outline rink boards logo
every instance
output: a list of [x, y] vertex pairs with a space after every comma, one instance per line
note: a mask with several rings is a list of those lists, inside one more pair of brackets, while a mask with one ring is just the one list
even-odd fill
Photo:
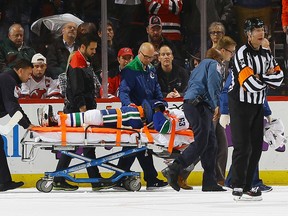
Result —
[[19, 147], [20, 143], [19, 138], [19, 125], [15, 125], [17, 126], [14, 126], [13, 131], [11, 132], [7, 135], [6, 136], [2, 135], [2, 138], [4, 142], [4, 148], [7, 157], [21, 157], [20, 153], [19, 152]]

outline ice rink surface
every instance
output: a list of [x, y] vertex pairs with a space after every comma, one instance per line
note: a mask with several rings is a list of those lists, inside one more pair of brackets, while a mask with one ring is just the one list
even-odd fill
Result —
[[46, 215], [61, 216], [73, 216], [98, 215], [102, 214], [109, 215], [121, 215], [150, 216], [154, 215], [161, 216], [184, 216], [188, 215], [195, 216], [229, 216], [253, 216], [257, 215], [266, 216], [277, 216], [288, 215], [288, 187], [280, 186], [274, 186], [272, 191], [268, 193], [262, 193], [263, 201], [248, 201], [234, 202], [230, 191], [224, 192], [202, 192], [200, 187], [196, 187], [191, 191], [184, 191], [176, 192], [170, 187], [161, 190], [153, 191], [146, 191], [146, 187], [142, 187], [139, 192], [117, 191], [111, 189], [98, 192], [92, 192], [90, 188], [81, 188], [77, 191], [69, 192], [52, 191], [49, 193], [40, 192], [33, 188], [25, 189], [18, 189], [4, 192], [0, 192], [0, 210], [1, 216], [41, 216]]

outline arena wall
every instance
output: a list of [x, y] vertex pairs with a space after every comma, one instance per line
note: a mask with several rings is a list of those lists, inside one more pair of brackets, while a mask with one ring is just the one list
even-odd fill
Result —
[[[46, 171], [54, 171], [56, 167], [57, 161], [54, 154], [47, 150], [37, 149], [37, 155], [34, 161], [28, 162], [23, 162], [21, 159], [22, 149], [20, 143], [20, 141], [26, 131], [17, 124], [10, 133], [4, 137], [5, 146], [7, 154], [9, 166], [14, 180], [20, 180], [24, 181], [26, 187], [35, 187], [35, 182], [42, 177]], [[288, 185], [288, 154], [286, 150], [284, 153], [276, 152], [273, 148], [269, 148], [268, 151], [263, 152], [260, 162], [260, 176], [266, 184], [275, 185]], [[23, 100], [20, 101], [21, 105], [33, 124], [38, 125], [37, 114], [36, 109], [46, 104], [52, 104], [55, 111], [59, 111], [63, 110], [63, 100]], [[287, 113], [288, 101], [288, 97], [269, 97], [269, 103], [272, 110], [272, 117], [281, 119], [285, 126], [285, 135], [288, 135], [288, 117]], [[188, 182], [193, 185], [201, 185], [202, 177], [202, 169], [200, 163], [195, 167], [195, 171], [190, 176]], [[98, 109], [105, 109], [108, 105], [115, 109], [121, 106], [120, 102], [116, 100], [100, 99], [98, 102]], [[159, 173], [159, 178], [163, 178], [160, 171], [166, 167], [163, 159], [154, 157], [155, 166]], [[96, 149], [97, 157], [118, 151], [122, 148], [115, 147], [108, 151], [101, 147]], [[142, 172], [137, 159], [132, 168], [132, 170]], [[169, 106], [180, 105], [182, 101], [178, 100], [169, 100]], [[230, 147], [227, 167], [227, 171], [229, 169], [231, 162], [232, 147]], [[87, 177], [86, 170], [82, 170], [81, 172], [76, 173], [76, 177]], [[5, 124], [10, 118], [6, 117], [1, 120], [1, 125]], [[104, 177], [109, 175], [106, 170], [100, 169]], [[83, 184], [83, 186], [88, 186], [88, 184]], [[77, 162], [75, 158], [73, 163]]]

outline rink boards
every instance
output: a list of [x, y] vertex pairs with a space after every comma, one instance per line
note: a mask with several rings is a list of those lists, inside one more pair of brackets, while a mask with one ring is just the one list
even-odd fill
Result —
[[[14, 180], [24, 180], [26, 187], [34, 187], [37, 180], [41, 177], [45, 171], [54, 171], [57, 163], [54, 153], [53, 155], [50, 151], [38, 150], [36, 159], [31, 162], [21, 162], [21, 146], [19, 143], [25, 132], [23, 128], [18, 125], [13, 128], [13, 131], [4, 137], [6, 151], [11, 172], [13, 175]], [[261, 177], [266, 184], [283, 185], [288, 185], [288, 155], [287, 151], [282, 153], [278, 152], [271, 148], [267, 151], [263, 152], [260, 162]], [[33, 101], [29, 100], [23, 101], [22, 99], [21, 105], [33, 124], [37, 125], [38, 124], [36, 112], [37, 108], [46, 104], [52, 104], [54, 111], [59, 111], [63, 110], [63, 100], [39, 100]], [[286, 101], [286, 97], [281, 97], [281, 100], [273, 98], [268, 100], [271, 108], [273, 118], [281, 118], [285, 126], [285, 134], [287, 137], [288, 131], [288, 114], [287, 116], [288, 98]], [[189, 183], [195, 185], [201, 185], [202, 177], [202, 167], [198, 164], [195, 169], [195, 172], [192, 173], [189, 178]], [[116, 100], [111, 100], [103, 99], [98, 101], [98, 109], [104, 109], [107, 107], [118, 108], [122, 105]], [[159, 172], [160, 178], [162, 178], [160, 171], [167, 166], [163, 163], [163, 159], [154, 157], [154, 163], [156, 168]], [[108, 151], [103, 148], [97, 148], [96, 153], [97, 157], [113, 152], [119, 151], [121, 148], [114, 148]], [[173, 101], [169, 101], [169, 107], [181, 105], [181, 100]], [[133, 165], [132, 170], [141, 172], [141, 169], [137, 161]], [[229, 148], [229, 152], [227, 170], [228, 170], [231, 163], [231, 158], [232, 148]], [[6, 117], [0, 120], [2, 125], [10, 119]], [[86, 176], [86, 173], [77, 173], [77, 176]], [[105, 173], [105, 170], [100, 170], [107, 176], [111, 173]]]

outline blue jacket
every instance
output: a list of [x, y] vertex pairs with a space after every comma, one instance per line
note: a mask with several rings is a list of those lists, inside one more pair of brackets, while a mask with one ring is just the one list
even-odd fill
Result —
[[132, 103], [133, 103], [139, 106], [142, 104], [145, 98], [152, 106], [155, 101], [163, 101], [163, 98], [160, 86], [158, 82], [154, 67], [150, 65], [146, 67], [146, 70], [143, 69], [143, 65], [137, 55], [136, 58], [131, 62], [122, 70], [121, 75], [121, 81], [119, 89], [119, 97], [123, 106], [127, 106]]
[[[223, 114], [229, 114], [228, 98], [229, 86], [231, 85], [232, 79], [231, 71], [230, 71], [220, 96], [220, 113]], [[263, 104], [264, 114], [264, 116], [268, 116], [272, 114], [272, 112], [270, 108], [266, 97]]]
[[204, 102], [205, 102], [214, 110], [218, 105], [219, 107], [219, 98], [221, 90], [221, 83], [222, 79], [221, 72], [221, 67], [216, 60], [210, 59], [205, 59], [200, 62], [200, 63], [191, 73], [189, 80], [187, 89], [184, 95], [184, 100], [192, 100], [196, 98], [197, 96], [201, 96], [204, 97]]

